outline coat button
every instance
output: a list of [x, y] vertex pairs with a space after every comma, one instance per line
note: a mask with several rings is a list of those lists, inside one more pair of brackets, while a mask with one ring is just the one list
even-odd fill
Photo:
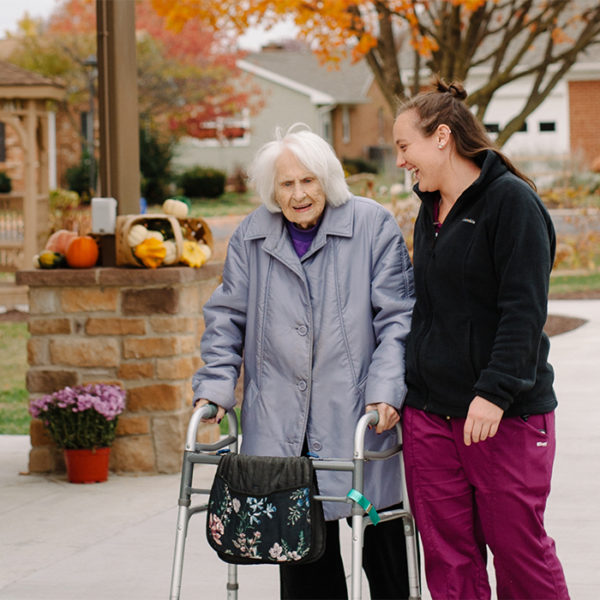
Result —
[[297, 329], [298, 334], [302, 336], [304, 336], [307, 334], [308, 330], [306, 326], [304, 325], [300, 325]]
[[320, 442], [316, 441], [312, 444], [312, 446], [313, 450], [318, 451], [319, 451], [322, 449], [322, 445]]
[[305, 381], [301, 380], [300, 382], [299, 380], [298, 386], [297, 386], [300, 391], [304, 391], [307, 389], [307, 385]]

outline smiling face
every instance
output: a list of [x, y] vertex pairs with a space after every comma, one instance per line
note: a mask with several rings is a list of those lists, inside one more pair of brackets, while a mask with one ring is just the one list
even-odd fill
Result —
[[285, 149], [279, 157], [275, 164], [275, 200], [288, 220], [304, 230], [316, 225], [325, 208], [326, 200], [324, 191], [317, 177], [307, 169], [303, 165], [289, 149]]
[[418, 182], [419, 190], [423, 192], [430, 192], [439, 190], [443, 181], [444, 167], [447, 155], [444, 151], [447, 145], [449, 129], [444, 124], [432, 135], [426, 138], [417, 127], [418, 114], [413, 110], [408, 110], [398, 115], [393, 128], [393, 135], [397, 153], [397, 166], [409, 170]]

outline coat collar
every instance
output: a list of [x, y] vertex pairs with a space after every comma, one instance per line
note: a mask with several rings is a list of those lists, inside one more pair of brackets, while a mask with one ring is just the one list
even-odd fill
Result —
[[[350, 196], [347, 202], [337, 207], [327, 205], [323, 219], [316, 238], [328, 235], [335, 235], [345, 237], [351, 237], [353, 232], [354, 202], [356, 197]], [[252, 213], [244, 238], [246, 240], [265, 238], [280, 237], [285, 230], [282, 213], [271, 213], [263, 205]]]
[[[298, 274], [303, 271], [298, 257], [294, 249], [288, 233], [281, 213], [271, 213], [262, 205], [252, 214], [244, 236], [244, 240], [252, 240], [264, 238], [263, 250], [277, 258]], [[326, 244], [328, 236], [352, 237], [355, 205], [355, 199], [353, 195], [342, 206], [334, 207], [327, 204], [322, 222], [310, 249], [302, 258], [304, 260], [316, 252]]]

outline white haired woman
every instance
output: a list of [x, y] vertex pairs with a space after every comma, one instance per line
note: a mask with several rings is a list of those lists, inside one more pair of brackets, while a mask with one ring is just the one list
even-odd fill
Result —
[[[203, 365], [192, 378], [196, 406], [211, 402], [218, 406], [217, 421], [235, 404], [234, 388], [244, 362], [244, 398], [241, 415], [243, 434], [241, 453], [262, 456], [299, 456], [309, 451], [323, 458], [352, 457], [354, 428], [367, 409], [378, 409], [380, 419], [376, 429], [367, 433], [367, 448], [379, 451], [396, 443], [395, 427], [406, 392], [404, 377], [404, 344], [408, 333], [413, 303], [413, 279], [411, 262], [400, 230], [391, 213], [372, 200], [351, 195], [341, 165], [328, 143], [299, 123], [258, 150], [249, 174], [264, 205], [246, 217], [230, 239], [222, 282], [204, 307], [206, 329], [202, 341]], [[347, 598], [346, 581], [340, 552], [338, 520], [351, 514], [349, 504], [323, 502], [328, 534], [324, 557], [310, 564], [280, 567], [281, 597], [288, 599]], [[373, 598], [408, 598], [406, 558], [401, 521], [394, 521], [367, 528], [363, 561]], [[365, 494], [378, 510], [401, 503], [399, 461], [377, 461], [366, 465]], [[351, 489], [351, 473], [318, 471], [320, 494], [343, 496]]]

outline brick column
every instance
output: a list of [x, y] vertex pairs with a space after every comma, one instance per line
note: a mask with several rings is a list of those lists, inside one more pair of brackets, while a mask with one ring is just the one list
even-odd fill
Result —
[[[180, 471], [186, 427], [191, 413], [192, 392], [191, 377], [200, 364], [200, 338], [203, 330], [202, 307], [220, 281], [222, 263], [209, 263], [200, 269], [173, 267], [154, 269], [101, 268], [87, 269], [30, 270], [17, 272], [17, 284], [29, 286], [29, 327], [27, 387], [31, 399], [56, 391], [64, 386], [100, 382], [121, 384], [127, 391], [126, 410], [119, 418], [116, 439], [111, 452], [111, 468], [118, 472], [153, 473], [171, 473]], [[35, 472], [59, 471], [64, 468], [62, 453], [58, 452], [39, 420], [32, 419], [30, 430], [32, 449], [30, 453], [29, 470]], [[200, 434], [205, 441], [217, 439], [218, 426], [203, 426]]]

